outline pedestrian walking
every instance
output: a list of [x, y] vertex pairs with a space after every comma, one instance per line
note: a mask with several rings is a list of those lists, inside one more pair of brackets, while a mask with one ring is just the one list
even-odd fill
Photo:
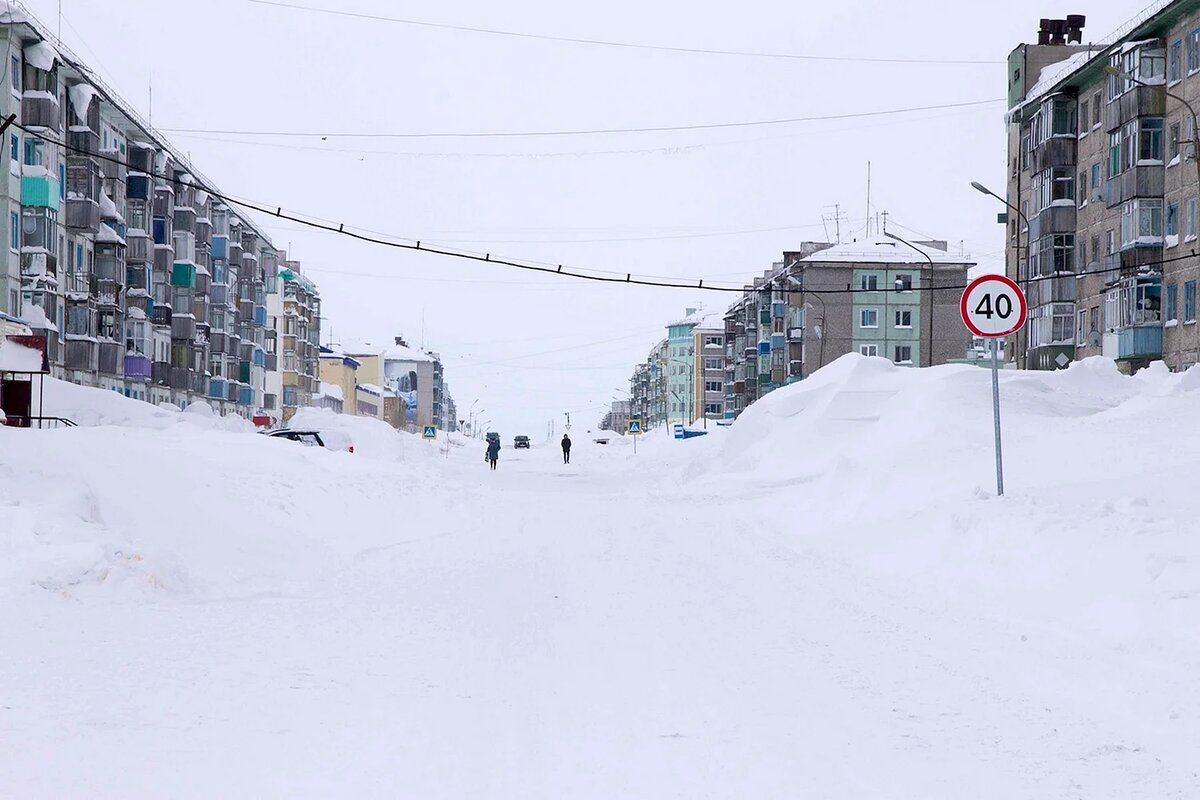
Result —
[[499, 440], [495, 438], [495, 440], [490, 441], [487, 450], [487, 457], [490, 464], [490, 468], [494, 471], [497, 467], [498, 458], [501, 447]]
[[570, 464], [570, 452], [572, 443], [568, 435], [564, 434], [561, 444], [563, 454], [564, 464]]

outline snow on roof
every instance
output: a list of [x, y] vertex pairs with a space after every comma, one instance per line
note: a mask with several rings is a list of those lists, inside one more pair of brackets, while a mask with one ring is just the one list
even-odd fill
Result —
[[49, 320], [41, 306], [35, 305], [30, 305], [25, 308], [22, 315], [22, 319], [32, 328], [46, 330], [57, 330], [57, 326]]
[[923, 254], [927, 254], [933, 263], [954, 264], [974, 264], [968, 256], [951, 255], [943, 251], [921, 246], [914, 243], [913, 247], [896, 240], [882, 236], [874, 236], [866, 239], [838, 244], [801, 259], [805, 263], [895, 263], [899, 264], [928, 263]]
[[414, 348], [403, 345], [392, 345], [384, 350], [382, 354], [385, 360], [394, 361], [427, 362], [431, 362], [436, 361], [432, 356]]
[[377, 396], [383, 396], [384, 389], [374, 384], [360, 383], [356, 385], [358, 389]]
[[101, 191], [100, 202], [100, 210], [102, 219], [114, 219], [124, 224], [124, 218], [118, 211], [114, 202], [105, 191]]
[[1081, 68], [1095, 56], [1095, 52], [1088, 50], [1084, 50], [1075, 53], [1064, 60], [1055, 63], [1043, 68], [1040, 72], [1038, 81], [1027, 93], [1022, 104], [1026, 104], [1040, 98], [1046, 94], [1063, 79]]
[[86, 121], [88, 110], [97, 93], [96, 89], [88, 83], [82, 82], [68, 87], [68, 93], [71, 104], [79, 118]]
[[96, 243], [112, 243], [125, 245], [125, 241], [118, 235], [114, 229], [105, 223], [101, 223], [95, 238]]
[[0, 337], [0, 372], [22, 372], [29, 373], [42, 371], [43, 361], [43, 353], [38, 350], [24, 345], [5, 337]]
[[0, 11], [0, 24], [7, 25], [12, 25], [29, 22], [28, 17], [24, 13], [13, 8], [9, 2], [5, 4], [9, 7]]
[[668, 322], [666, 327], [691, 326], [695, 329], [723, 329], [723, 322], [724, 312], [700, 309], [685, 317]]
[[331, 383], [321, 382], [319, 394], [339, 400], [344, 401], [344, 392], [341, 386]]
[[27, 45], [23, 50], [25, 61], [37, 69], [44, 71], [50, 71], [54, 66], [55, 61], [61, 61], [61, 58], [55, 48], [48, 41], [40, 41], [34, 44]]

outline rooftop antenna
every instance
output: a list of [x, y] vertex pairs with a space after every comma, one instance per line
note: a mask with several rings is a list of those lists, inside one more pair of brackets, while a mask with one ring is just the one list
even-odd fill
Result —
[[871, 162], [868, 160], [867, 169], [866, 207], [866, 236], [870, 237], [871, 229], [871, 206], [870, 202], [871, 184]]
[[837, 243], [841, 244], [840, 223], [841, 216], [840, 213], [840, 204], [835, 204], [835, 228]]

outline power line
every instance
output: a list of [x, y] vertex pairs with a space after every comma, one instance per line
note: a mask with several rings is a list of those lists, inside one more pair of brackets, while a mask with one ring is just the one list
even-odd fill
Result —
[[1006, 62], [993, 60], [949, 59], [930, 59], [879, 57], [836, 56], [748, 51], [657, 45], [531, 33], [401, 18], [301, 5], [270, 0], [247, 0], [256, 4], [293, 10], [396, 24], [533, 40], [540, 40], [635, 50], [643, 50], [687, 54], [831, 62], [944, 65], [983, 65], [992, 66]]
[[[346, 227], [344, 223], [337, 224], [313, 221], [283, 211], [282, 206], [268, 207], [256, 202], [235, 198], [193, 181], [212, 196], [243, 208], [356, 240], [396, 249], [419, 252], [463, 260], [502, 266], [549, 275], [554, 275], [599, 283], [742, 294], [758, 290], [770, 290], [770, 286], [754, 287], [705, 284], [703, 279], [686, 281], [623, 274], [600, 274], [584, 272], [561, 265], [555, 267], [503, 258], [493, 258], [490, 253], [481, 255], [425, 245], [419, 240], [397, 241], [369, 236]], [[14, 127], [70, 151], [129, 167], [133, 166], [127, 161], [48, 138], [42, 132], [14, 122]], [[817, 295], [852, 295], [862, 293], [889, 293], [905, 291], [887, 286], [875, 290], [857, 289], [850, 285], [843, 289], [817, 289], [801, 287], [795, 291]], [[1172, 263], [1196, 257], [1198, 252], [1193, 250], [1188, 253], [1139, 265], [1143, 268]], [[1106, 267], [1094, 270], [1069, 273], [1068, 278], [1111, 273], [1112, 269]], [[1025, 284], [1061, 279], [1061, 274], [1025, 278]], [[967, 284], [927, 288], [929, 292], [964, 290]], [[174, 184], [187, 185], [179, 179], [158, 176]]]
[[702, 123], [682, 125], [595, 129], [528, 131], [472, 132], [380, 132], [280, 131], [260, 131], [221, 129], [181, 128], [159, 128], [163, 132], [181, 134], [200, 134], [310, 138], [411, 139], [432, 138], [501, 138], [578, 136], [672, 132], [774, 126], [810, 122], [865, 118], [985, 105], [1003, 102], [1002, 98], [874, 111], [774, 119], [716, 123]]

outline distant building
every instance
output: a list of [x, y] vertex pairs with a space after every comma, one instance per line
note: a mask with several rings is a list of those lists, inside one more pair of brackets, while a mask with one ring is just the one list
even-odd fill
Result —
[[353, 415], [357, 413], [356, 392], [355, 388], [358, 382], [357, 373], [360, 365], [357, 360], [331, 347], [321, 347], [319, 358], [319, 376], [323, 394], [327, 385], [340, 387], [342, 399], [350, 401], [344, 403], [343, 413]]

